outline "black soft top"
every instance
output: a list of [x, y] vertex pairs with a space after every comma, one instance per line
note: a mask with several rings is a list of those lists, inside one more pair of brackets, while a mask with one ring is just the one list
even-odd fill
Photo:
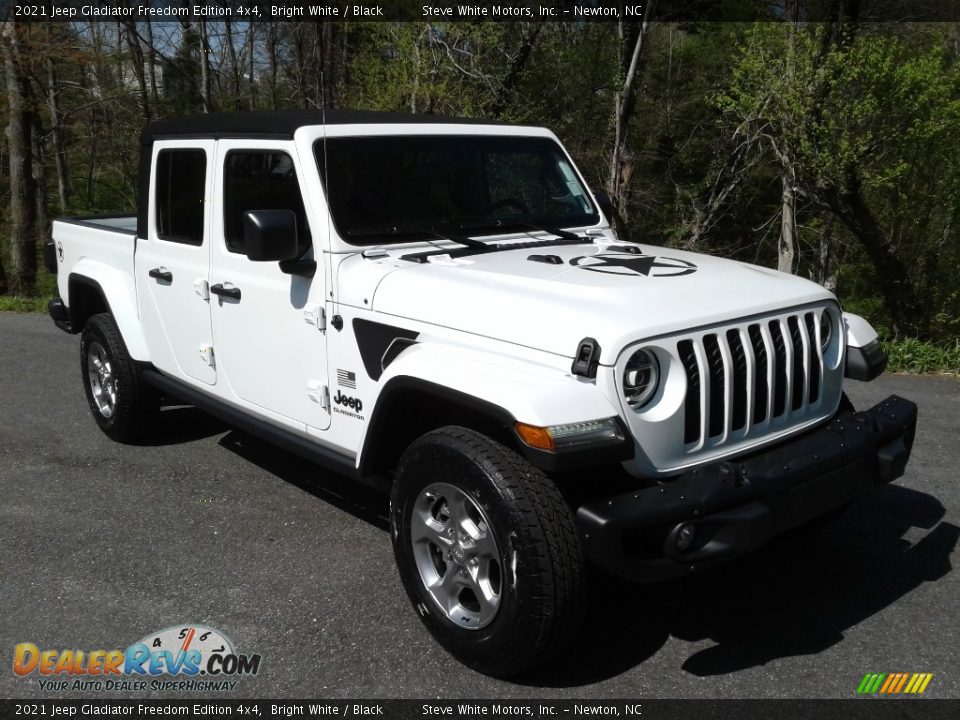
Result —
[[446, 123], [452, 124], [501, 125], [506, 124], [492, 121], [435, 115], [365, 110], [329, 110], [325, 112], [314, 110], [270, 110], [223, 112], [185, 116], [155, 121], [147, 125], [141, 133], [140, 142], [144, 145], [151, 145], [155, 140], [170, 137], [188, 138], [193, 137], [211, 138], [230, 137], [264, 137], [290, 139], [298, 128], [311, 125]]
[[140, 136], [140, 155], [138, 173], [138, 195], [137, 232], [139, 237], [147, 237], [147, 210], [151, 155], [154, 141], [166, 138], [250, 138], [291, 139], [299, 127], [318, 125], [371, 124], [440, 124], [505, 125], [501, 122], [436, 115], [360, 110], [275, 110], [222, 112], [183, 116], [155, 121], [145, 127]]

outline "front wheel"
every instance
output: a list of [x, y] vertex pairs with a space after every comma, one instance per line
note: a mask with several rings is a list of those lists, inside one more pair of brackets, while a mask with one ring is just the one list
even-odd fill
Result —
[[486, 674], [503, 677], [525, 672], [551, 659], [576, 632], [582, 611], [582, 561], [572, 513], [555, 485], [544, 474], [506, 447], [475, 431], [453, 426], [429, 432], [411, 444], [398, 465], [391, 497], [391, 525], [394, 551], [401, 579], [413, 605], [432, 635], [460, 661]]

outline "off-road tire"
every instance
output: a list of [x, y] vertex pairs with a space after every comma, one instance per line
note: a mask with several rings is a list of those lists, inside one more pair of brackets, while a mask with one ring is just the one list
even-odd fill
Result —
[[[88, 404], [94, 419], [102, 431], [113, 440], [122, 443], [132, 443], [144, 439], [159, 409], [159, 395], [155, 389], [145, 384], [140, 377], [136, 364], [130, 357], [116, 323], [108, 313], [101, 313], [88, 318], [81, 337], [80, 365], [83, 384]], [[92, 348], [102, 348], [108, 358], [115, 388], [115, 399], [111, 416], [107, 417], [98, 406], [88, 369], [89, 356]]]
[[[402, 581], [415, 610], [436, 640], [461, 662], [490, 676], [507, 677], [528, 671], [554, 658], [577, 632], [583, 611], [583, 560], [571, 509], [551, 480], [516, 453], [484, 435], [463, 427], [449, 426], [425, 434], [410, 445], [399, 462], [392, 487], [390, 516], [394, 552]], [[499, 607], [487, 627], [466, 629], [454, 623], [426, 589], [415, 560], [411, 532], [415, 503], [425, 489], [436, 483], [452, 486], [468, 495], [488, 518], [504, 571], [500, 584]]]

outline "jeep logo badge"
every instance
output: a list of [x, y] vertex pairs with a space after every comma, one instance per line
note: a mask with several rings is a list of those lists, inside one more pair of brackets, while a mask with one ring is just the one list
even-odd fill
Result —
[[337, 404], [351, 409], [358, 413], [362, 411], [363, 404], [360, 399], [344, 395], [339, 389], [336, 395], [333, 399]]
[[675, 277], [692, 274], [697, 271], [697, 266], [691, 262], [676, 258], [628, 253], [600, 253], [595, 255], [575, 257], [569, 261], [571, 265], [588, 271], [619, 275], [641, 275], [651, 277]]

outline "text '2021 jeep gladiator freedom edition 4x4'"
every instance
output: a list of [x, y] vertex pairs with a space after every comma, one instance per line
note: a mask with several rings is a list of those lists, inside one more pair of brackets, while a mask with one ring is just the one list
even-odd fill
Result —
[[334, 470], [390, 490], [392, 539], [399, 572], [414, 607], [434, 636], [461, 661], [490, 674], [507, 675], [533, 667], [558, 653], [580, 618], [585, 561], [632, 580], [672, 577], [751, 550], [777, 533], [824, 515], [904, 471], [915, 431], [916, 405], [896, 396], [857, 414], [842, 394], [843, 376], [869, 381], [886, 366], [875, 332], [865, 320], [842, 312], [834, 296], [811, 281], [739, 262], [618, 240], [608, 226], [609, 206], [592, 193], [555, 136], [546, 129], [433, 117], [372, 113], [222, 113], [156, 122], [142, 132], [137, 217], [58, 220], [47, 261], [58, 270], [59, 293], [49, 311], [60, 328], [81, 334], [81, 372], [93, 418], [108, 436], [126, 442], [147, 433], [161, 393], [186, 401]]

